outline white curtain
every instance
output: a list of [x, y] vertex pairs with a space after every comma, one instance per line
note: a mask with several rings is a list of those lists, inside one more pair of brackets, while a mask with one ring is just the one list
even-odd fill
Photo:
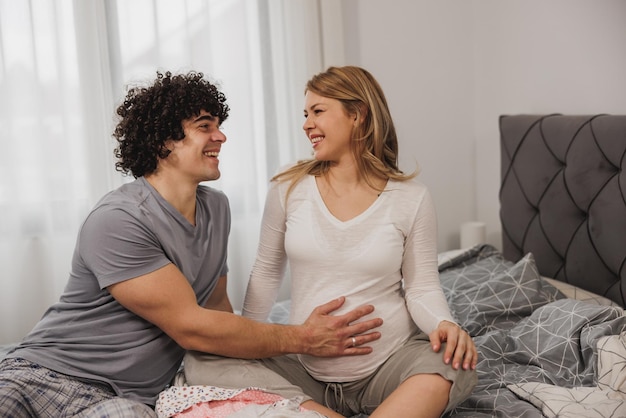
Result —
[[223, 127], [228, 139], [221, 156], [222, 179], [210, 184], [225, 191], [230, 198], [234, 221], [229, 248], [229, 290], [234, 306], [239, 309], [256, 249], [258, 231], [268, 178], [282, 165], [307, 155], [309, 148], [300, 129], [302, 118], [302, 89], [307, 78], [324, 67], [320, 17], [325, 13], [336, 17], [337, 9], [323, 0], [0, 0], [0, 143], [2, 151], [0, 171], [0, 344], [18, 342], [62, 292], [68, 273], [77, 231], [88, 211], [104, 193], [129, 180], [114, 170], [114, 141], [111, 136], [115, 121], [114, 113], [128, 86], [153, 80], [157, 70], [177, 72], [200, 71], [222, 87], [232, 112]]

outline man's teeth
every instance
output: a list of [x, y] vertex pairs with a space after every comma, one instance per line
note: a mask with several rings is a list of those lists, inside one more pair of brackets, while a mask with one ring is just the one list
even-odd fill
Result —
[[321, 141], [325, 138], [324, 136], [320, 136], [320, 137], [311, 138], [311, 142], [314, 143], [320, 142]]
[[205, 156], [212, 157], [218, 157], [219, 153], [217, 152], [205, 152], [203, 153]]

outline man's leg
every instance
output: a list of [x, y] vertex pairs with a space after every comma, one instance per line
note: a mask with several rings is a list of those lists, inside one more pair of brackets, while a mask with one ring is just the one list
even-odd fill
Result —
[[3, 361], [0, 365], [0, 416], [20, 418], [25, 417], [58, 418], [75, 416], [91, 406], [117, 397], [113, 390], [105, 384], [84, 382], [46, 368], [26, 360], [18, 358], [11, 358]]
[[157, 416], [156, 412], [151, 408], [139, 402], [119, 397], [115, 397], [98, 403], [84, 410], [73, 418], [156, 418]]

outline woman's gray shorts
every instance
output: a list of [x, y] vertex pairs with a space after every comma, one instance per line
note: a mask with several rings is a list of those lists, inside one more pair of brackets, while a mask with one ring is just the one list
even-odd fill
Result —
[[432, 350], [428, 336], [422, 332], [413, 336], [369, 377], [354, 382], [336, 383], [321, 382], [311, 377], [301, 365], [295, 356], [291, 355], [259, 360], [240, 360], [193, 352], [187, 354], [184, 361], [185, 376], [189, 385], [201, 384], [229, 388], [239, 388], [251, 386], [263, 388], [286, 398], [300, 397], [304, 400], [312, 399], [319, 403], [348, 416], [360, 413], [370, 414], [404, 381], [415, 374], [438, 374], [453, 383], [446, 410], [450, 410], [469, 396], [477, 382], [477, 376], [474, 370], [456, 370], [442, 361], [445, 344], [437, 354]]

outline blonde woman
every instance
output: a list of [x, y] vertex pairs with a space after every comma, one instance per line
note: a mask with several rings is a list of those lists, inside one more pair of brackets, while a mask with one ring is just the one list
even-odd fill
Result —
[[293, 165], [274, 177], [267, 197], [257, 258], [250, 279], [244, 305], [244, 316], [258, 320], [266, 320], [279, 289], [287, 261], [290, 268], [292, 300], [290, 323], [301, 323], [316, 305], [333, 297], [346, 296], [343, 310], [369, 303], [375, 306], [375, 315], [382, 317], [381, 338], [368, 344], [357, 334], [346, 342], [353, 346], [372, 346], [373, 354], [358, 357], [320, 358], [301, 354], [276, 358], [265, 363], [318, 402], [343, 415], [365, 413], [375, 417], [436, 417], [449, 410], [470, 394], [476, 383], [477, 352], [471, 337], [454, 322], [440, 285], [437, 266], [436, 215], [428, 189], [411, 174], [405, 174], [397, 167], [398, 145], [393, 121], [381, 86], [368, 71], [357, 66], [333, 67], [313, 77], [306, 85], [303, 129], [312, 146], [313, 158]]

